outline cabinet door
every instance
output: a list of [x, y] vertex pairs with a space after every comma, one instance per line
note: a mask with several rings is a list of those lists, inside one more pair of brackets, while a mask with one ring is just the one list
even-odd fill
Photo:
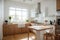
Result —
[[7, 34], [14, 34], [14, 25], [12, 24], [10, 25], [9, 23], [9, 25], [8, 29], [9, 27], [8, 31], [9, 33]]
[[60, 34], [60, 25], [57, 25], [55, 28], [55, 34]]
[[56, 3], [57, 7], [57, 11], [60, 11], [60, 0], [56, 0], [57, 5]]
[[25, 33], [29, 31], [29, 29], [27, 28], [21, 28], [21, 33]]
[[15, 24], [14, 27], [14, 33], [17, 34], [21, 32], [21, 28], [18, 28], [18, 24]]
[[18, 33], [21, 33], [21, 28], [18, 28]]
[[16, 34], [20, 32], [21, 30], [20, 31], [17, 24], [12, 24], [8, 26], [10, 27], [9, 28], [10, 34]]
[[9, 25], [3, 24], [3, 34], [4, 36], [8, 34], [8, 28], [9, 30], [8, 26]]

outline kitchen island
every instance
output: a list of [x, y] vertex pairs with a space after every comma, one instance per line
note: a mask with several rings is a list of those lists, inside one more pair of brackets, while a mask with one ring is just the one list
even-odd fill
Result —
[[[43, 25], [37, 26], [35, 25], [35, 26], [31, 26], [29, 28], [36, 31], [35, 33], [36, 33], [36, 40], [43, 40], [43, 34], [44, 32], [41, 31], [47, 31], [47, 32], [50, 32], [48, 30], [50, 30], [51, 32], [55, 33], [55, 31], [54, 31], [55, 29], [54, 29], [54, 25], [45, 25], [44, 27]], [[53, 30], [53, 31], [52, 31]]]

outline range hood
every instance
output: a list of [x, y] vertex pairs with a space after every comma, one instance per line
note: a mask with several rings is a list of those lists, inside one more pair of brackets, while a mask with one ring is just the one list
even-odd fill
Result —
[[39, 14], [41, 14], [41, 5], [39, 1], [37, 4], [36, 16], [37, 17], [39, 17]]
[[37, 14], [41, 14], [41, 5], [39, 1], [37, 4]]

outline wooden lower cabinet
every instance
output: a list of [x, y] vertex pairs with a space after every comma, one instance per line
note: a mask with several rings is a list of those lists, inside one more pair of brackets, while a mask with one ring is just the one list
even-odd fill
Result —
[[29, 31], [29, 29], [27, 28], [21, 28], [21, 32], [24, 33]]
[[60, 25], [56, 25], [55, 28], [55, 34], [60, 34]]
[[19, 34], [20, 33], [24, 33], [28, 32], [28, 28], [24, 27], [25, 28], [18, 28], [18, 24], [3, 24], [3, 36], [10, 35]]

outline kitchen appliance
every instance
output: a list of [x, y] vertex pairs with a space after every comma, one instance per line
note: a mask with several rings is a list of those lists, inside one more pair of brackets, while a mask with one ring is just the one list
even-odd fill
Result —
[[36, 12], [37, 11], [36, 15], [38, 18], [39, 14], [41, 14], [41, 3], [39, 1], [37, 4], [37, 8]]
[[40, 10], [41, 4], [42, 3], [38, 2], [38, 11], [37, 9], [39, 15], [41, 12], [41, 8]]
[[60, 25], [60, 16], [57, 16], [56, 23], [58, 25]]
[[57, 24], [60, 25], [60, 19], [57, 19]]

